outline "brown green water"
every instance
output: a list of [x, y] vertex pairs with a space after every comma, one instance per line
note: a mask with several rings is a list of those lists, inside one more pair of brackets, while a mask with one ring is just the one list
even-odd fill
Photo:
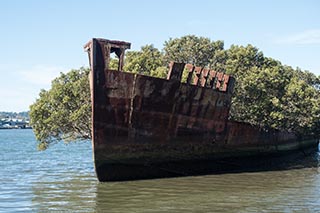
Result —
[[0, 155], [0, 212], [130, 212], [320, 212], [320, 183], [319, 156], [318, 151], [302, 159], [298, 159], [285, 170], [272, 171], [254, 172], [249, 172], [177, 178], [105, 183], [98, 183], [94, 174], [90, 143], [71, 144], [66, 146], [62, 144], [58, 144], [43, 152], [36, 151], [36, 142], [31, 130], [0, 130], [0, 142], [1, 146]]

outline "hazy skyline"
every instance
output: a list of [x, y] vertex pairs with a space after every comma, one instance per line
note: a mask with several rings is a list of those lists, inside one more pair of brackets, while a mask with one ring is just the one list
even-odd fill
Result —
[[46, 89], [50, 88], [50, 82], [62, 72], [66, 72], [73, 68], [77, 69], [82, 66], [88, 66], [88, 59], [86, 54], [83, 50], [83, 45], [93, 37], [100, 37], [127, 41], [132, 43], [132, 50], [139, 50], [142, 45], [151, 44], [160, 49], [166, 40], [190, 34], [207, 37], [213, 40], [224, 40], [226, 50], [231, 44], [242, 45], [252, 44], [260, 49], [267, 56], [278, 60], [287, 65], [320, 74], [320, 2], [315, 0], [298, 1], [274, 0], [257, 1], [249, 0], [238, 1], [234, 0], [218, 1], [207, 0], [189, 1], [137, 1], [124, 0], [120, 1], [84, 1], [80, 0], [58, 1], [49, 1], [31, 0], [27, 1], [9, 0], [0, 1], [1, 46], [3, 50], [0, 54], [0, 72], [1, 76], [0, 93], [0, 111], [28, 111], [28, 106], [34, 102], [42, 88]]

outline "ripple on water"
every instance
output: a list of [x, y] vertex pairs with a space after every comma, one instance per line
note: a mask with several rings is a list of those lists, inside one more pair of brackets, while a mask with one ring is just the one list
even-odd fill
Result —
[[178, 178], [162, 179], [108, 183], [98, 183], [94, 175], [91, 147], [89, 143], [71, 144], [67, 146], [60, 144], [55, 145], [45, 152], [37, 152], [36, 147], [36, 142], [31, 130], [5, 130], [0, 132], [0, 182], [0, 212], [46, 212], [50, 211], [91, 212], [295, 212], [320, 212], [320, 179], [318, 163], [318, 154], [309, 159], [298, 162], [292, 167], [296, 169], [277, 171], [225, 174]]

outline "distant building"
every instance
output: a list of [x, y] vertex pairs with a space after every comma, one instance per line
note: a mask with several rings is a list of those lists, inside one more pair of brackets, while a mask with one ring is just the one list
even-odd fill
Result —
[[31, 128], [28, 120], [12, 118], [5, 118], [0, 120], [0, 129], [20, 129]]

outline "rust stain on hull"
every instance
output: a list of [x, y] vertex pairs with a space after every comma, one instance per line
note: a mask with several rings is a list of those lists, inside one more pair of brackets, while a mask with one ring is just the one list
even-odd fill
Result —
[[[96, 174], [100, 181], [109, 181], [164, 177], [197, 174], [200, 167], [204, 167], [204, 162], [210, 162], [211, 167], [221, 159], [226, 160], [241, 157], [290, 151], [317, 145], [317, 140], [299, 140], [294, 133], [275, 131], [267, 132], [248, 124], [228, 120], [231, 100], [235, 79], [229, 75], [183, 63], [171, 63], [167, 79], [156, 78], [122, 71], [125, 50], [130, 48], [130, 43], [103, 39], [93, 39], [84, 46], [88, 52], [91, 67], [90, 80], [92, 100], [92, 125], [93, 137], [92, 141], [94, 154]], [[110, 52], [115, 52], [119, 59], [118, 70], [109, 70]], [[185, 69], [188, 73], [187, 82], [181, 83], [182, 74]]]

